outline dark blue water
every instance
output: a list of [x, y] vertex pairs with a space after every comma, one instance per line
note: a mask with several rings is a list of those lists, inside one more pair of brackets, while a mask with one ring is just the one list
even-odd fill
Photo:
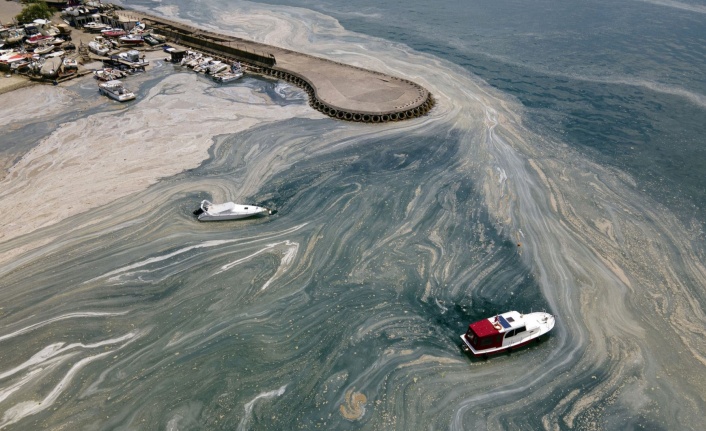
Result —
[[636, 187], [677, 212], [685, 222], [706, 222], [706, 144], [706, 30], [706, 2], [680, 2], [682, 9], [638, 1], [618, 2], [594, 0], [588, 1], [483, 1], [393, 2], [353, 1], [344, 3], [325, 1], [274, 1], [265, 3], [293, 5], [318, 10], [335, 17], [348, 29], [407, 44], [416, 50], [443, 58], [463, 67], [505, 93], [516, 97], [527, 110], [529, 127], [546, 136], [579, 148], [602, 163], [614, 166], [631, 174], [637, 182]]

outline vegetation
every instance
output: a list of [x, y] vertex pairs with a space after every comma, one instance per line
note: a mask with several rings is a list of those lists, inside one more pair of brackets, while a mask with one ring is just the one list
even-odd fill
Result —
[[44, 1], [38, 0], [29, 0], [26, 1], [22, 11], [16, 16], [16, 20], [21, 23], [27, 23], [31, 22], [36, 19], [50, 19], [54, 13], [52, 11]]

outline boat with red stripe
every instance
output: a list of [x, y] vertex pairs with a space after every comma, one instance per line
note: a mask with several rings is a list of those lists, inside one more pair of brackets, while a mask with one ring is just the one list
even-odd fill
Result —
[[523, 346], [549, 332], [555, 326], [555, 316], [545, 312], [535, 312], [527, 314], [522, 314], [516, 311], [509, 311], [470, 324], [466, 333], [461, 336], [463, 350], [477, 357], [485, 357], [489, 355], [511, 350]]

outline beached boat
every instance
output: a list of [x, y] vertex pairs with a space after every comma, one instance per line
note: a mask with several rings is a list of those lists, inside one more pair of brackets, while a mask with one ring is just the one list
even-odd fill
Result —
[[252, 205], [246, 205], [236, 204], [232, 202], [228, 202], [220, 204], [213, 204], [206, 199], [201, 202], [200, 208], [193, 212], [198, 216], [198, 221], [207, 221], [230, 220], [241, 219], [253, 217], [260, 217], [275, 214], [276, 210], [271, 210], [263, 207]]
[[555, 317], [549, 313], [541, 312], [522, 314], [516, 311], [510, 311], [470, 324], [466, 333], [461, 336], [463, 349], [477, 357], [481, 357], [514, 349], [527, 344], [532, 341], [549, 332], [555, 326]]
[[27, 54], [15, 51], [16, 50], [4, 50], [0, 55], [0, 64], [7, 65], [11, 65], [15, 63], [27, 60]]
[[92, 22], [88, 22], [83, 25], [84, 30], [90, 32], [94, 33], [98, 33], [105, 29], [109, 28], [110, 26], [106, 24], [96, 21], [90, 21]]
[[49, 36], [40, 34], [36, 34], [26, 39], [25, 42], [32, 45], [36, 45], [40, 43], [41, 42], [50, 43], [54, 38], [53, 36]]
[[206, 71], [208, 66], [212, 65], [213, 58], [209, 57], [204, 57], [206, 58], [201, 58], [193, 68], [194, 72], [200, 73]]
[[151, 46], [155, 46], [161, 44], [162, 42], [156, 38], [151, 35], [148, 34], [143, 36], [144, 41], [150, 45]]
[[206, 73], [210, 75], [215, 75], [219, 73], [223, 72], [229, 69], [229, 65], [220, 61], [212, 61], [206, 68]]
[[129, 66], [133, 68], [143, 68], [149, 65], [149, 61], [144, 59], [140, 57], [140, 52], [135, 50], [129, 50], [129, 51], [117, 54], [117, 57], [113, 56], [113, 58], [117, 58], [124, 64]]
[[62, 50], [55, 50], [44, 56], [47, 58], [61, 57], [65, 55], [65, 52]]
[[37, 30], [37, 31], [43, 35], [53, 37], [57, 36], [59, 33], [59, 29], [53, 25], [51, 21], [44, 19], [35, 19], [32, 24]]
[[0, 32], [0, 42], [4, 45], [12, 45], [20, 42], [24, 39], [25, 35], [24, 29], [2, 29]]
[[128, 45], [140, 45], [144, 44], [144, 39], [140, 36], [132, 34], [128, 34], [128, 35], [123, 36], [118, 39], [121, 44]]
[[104, 43], [104, 39], [101, 38], [100, 40], [93, 40], [88, 43], [88, 49], [92, 52], [100, 56], [107, 56], [110, 50], [110, 46]]
[[54, 50], [54, 45], [50, 43], [42, 43], [37, 46], [33, 51], [35, 54], [42, 55], [47, 54], [52, 51]]
[[60, 73], [63, 63], [63, 59], [56, 57], [51, 57], [53, 58], [48, 58], [42, 63], [39, 71], [41, 76], [46, 79], [54, 79], [58, 77]]
[[76, 59], [68, 58], [64, 58], [63, 63], [64, 69], [68, 71], [75, 70], [79, 69], [78, 68], [78, 63]]
[[128, 34], [125, 30], [117, 28], [108, 28], [101, 31], [101, 35], [105, 37], [112, 38], [118, 38], [122, 36], [126, 36]]
[[128, 90], [124, 87], [122, 82], [118, 80], [112, 80], [104, 83], [99, 84], [99, 89], [100, 93], [120, 102], [123, 102], [135, 99], [136, 97], [134, 93]]

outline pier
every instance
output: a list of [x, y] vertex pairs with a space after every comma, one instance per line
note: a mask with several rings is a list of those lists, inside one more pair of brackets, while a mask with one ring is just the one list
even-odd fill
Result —
[[162, 18], [135, 11], [120, 11], [121, 14], [137, 15], [144, 22], [175, 43], [230, 62], [238, 61], [245, 65], [249, 71], [286, 81], [301, 88], [308, 93], [310, 106], [328, 116], [342, 120], [372, 123], [380, 123], [415, 118], [426, 114], [434, 106], [434, 99], [429, 91], [412, 81], [349, 65], [281, 48], [230, 36], [215, 33]]

